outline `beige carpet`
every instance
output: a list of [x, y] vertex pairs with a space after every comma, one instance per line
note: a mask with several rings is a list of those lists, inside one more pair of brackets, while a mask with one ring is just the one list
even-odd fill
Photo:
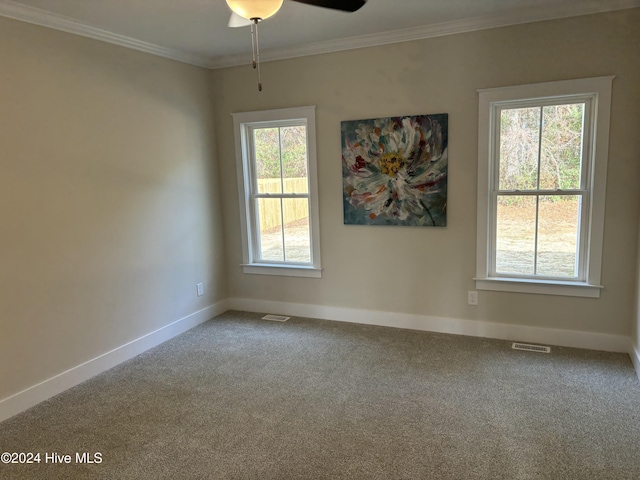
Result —
[[[41, 464], [0, 465], [0, 479], [544, 479], [589, 479], [636, 480], [640, 478], [640, 385], [627, 355], [555, 347], [551, 354], [512, 351], [509, 342], [297, 318], [285, 323], [266, 322], [256, 314], [228, 312], [122, 365], [0, 424], [0, 452], [41, 452]], [[100, 464], [76, 464], [75, 452], [101, 453]], [[44, 454], [72, 455], [70, 465], [45, 463]]]

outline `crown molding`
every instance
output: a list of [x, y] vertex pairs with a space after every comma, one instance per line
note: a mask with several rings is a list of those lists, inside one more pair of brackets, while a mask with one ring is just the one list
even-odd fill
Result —
[[[561, 5], [551, 8], [524, 9], [505, 14], [483, 16], [428, 25], [405, 29], [307, 44], [289, 48], [266, 50], [260, 50], [261, 62], [273, 61], [383, 45], [418, 40], [500, 27], [593, 14], [640, 7], [640, 0], [590, 0], [568, 5]], [[209, 62], [208, 67], [214, 69], [251, 64], [250, 55], [245, 54], [216, 57]]]
[[[446, 22], [399, 30], [307, 44], [288, 48], [261, 51], [261, 61], [266, 62], [404, 42], [520, 24], [628, 9], [640, 7], [640, 0], [588, 0], [565, 5], [559, 5], [553, 8], [524, 9], [505, 14], [490, 15]], [[211, 57], [193, 54], [142, 41], [86, 24], [70, 18], [16, 2], [12, 0], [0, 0], [0, 16], [6, 17], [98, 40], [193, 65], [212, 69], [216, 69], [251, 64], [250, 54], [240, 54]]]
[[204, 56], [200, 56], [146, 42], [112, 32], [93, 26], [85, 24], [73, 19], [57, 14], [9, 0], [0, 0], [0, 15], [9, 18], [61, 31], [86, 37], [136, 50], [185, 63], [203, 67], [210, 68], [210, 59]]

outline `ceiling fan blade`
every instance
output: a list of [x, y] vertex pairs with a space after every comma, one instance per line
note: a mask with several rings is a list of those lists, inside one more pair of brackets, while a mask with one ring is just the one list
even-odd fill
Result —
[[240, 16], [233, 12], [232, 11], [230, 18], [229, 17], [228, 27], [230, 27], [234, 28], [247, 26], [251, 25], [251, 21]]
[[321, 7], [349, 12], [354, 12], [361, 8], [364, 4], [365, 6], [366, 0], [291, 0], [296, 2]]

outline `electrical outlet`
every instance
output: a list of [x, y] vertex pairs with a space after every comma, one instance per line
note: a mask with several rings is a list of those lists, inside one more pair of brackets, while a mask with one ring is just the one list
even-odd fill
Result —
[[468, 304], [471, 305], [477, 306], [478, 304], [478, 292], [476, 291], [468, 291]]
[[198, 296], [202, 296], [203, 294], [203, 283], [198, 283], [197, 286], [197, 294]]

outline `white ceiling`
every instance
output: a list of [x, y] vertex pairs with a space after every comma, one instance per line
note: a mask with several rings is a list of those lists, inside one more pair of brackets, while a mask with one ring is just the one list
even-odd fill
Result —
[[[275, 16], [260, 24], [261, 58], [265, 61], [394, 42], [513, 24], [636, 7], [640, 7], [640, 0], [371, 0], [358, 12], [346, 13], [285, 1], [283, 7]], [[182, 61], [212, 68], [250, 63], [251, 41], [248, 27], [231, 29], [227, 25], [230, 12], [225, 0], [0, 0], [0, 15], [99, 39]]]

